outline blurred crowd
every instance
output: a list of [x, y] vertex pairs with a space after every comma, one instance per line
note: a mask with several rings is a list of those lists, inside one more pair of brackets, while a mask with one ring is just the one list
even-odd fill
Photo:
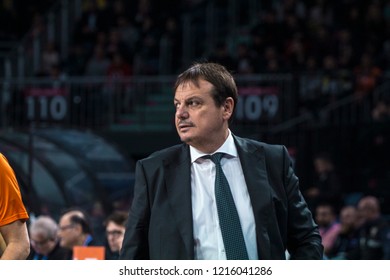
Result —
[[[191, 61], [207, 60], [220, 63], [236, 74], [265, 74], [292, 73], [299, 84], [298, 104], [300, 112], [310, 112], [316, 115], [318, 110], [331, 103], [352, 94], [360, 105], [366, 103], [372, 108], [381, 97], [371, 97], [373, 92], [390, 71], [390, 1], [366, 1], [348, 0], [334, 1], [280, 0], [260, 2], [256, 11], [250, 11], [251, 1], [236, 1], [235, 26], [223, 29], [228, 33], [215, 34], [212, 42], [206, 42], [205, 30], [214, 28], [208, 25], [207, 12], [211, 6], [215, 16], [224, 14], [216, 19], [217, 26], [227, 26], [233, 18], [229, 18], [229, 5], [220, 0], [181, 0], [167, 1], [147, 0], [127, 1], [81, 0], [81, 14], [72, 24], [67, 57], [61, 55], [58, 41], [43, 42], [40, 67], [35, 73], [36, 76], [58, 78], [69, 76], [98, 76], [114, 80], [140, 75], [176, 74], [190, 62], [183, 60], [183, 47], [190, 48], [184, 44], [184, 36], [192, 30], [191, 48], [196, 48], [192, 53]], [[4, 0], [0, 8], [0, 17], [3, 22], [0, 32], [0, 38], [12, 40], [26, 36], [31, 38], [47, 31], [47, 9], [57, 1], [29, 1], [28, 6], [17, 0]], [[184, 17], [189, 15], [193, 20], [194, 27], [185, 29]]]
[[[389, 71], [390, 59], [389, 25], [390, 21], [390, 1], [359, 1], [355, 0], [327, 1], [288, 0], [282, 1], [262, 1], [255, 18], [248, 18], [248, 1], [237, 4], [237, 25], [231, 30], [232, 34], [220, 34], [212, 47], [203, 49], [193, 60], [208, 59], [221, 63], [234, 72], [243, 74], [254, 73], [296, 72], [321, 70], [332, 77], [353, 74], [358, 81], [358, 91], [362, 93], [373, 86], [382, 73]], [[173, 73], [177, 73], [183, 66], [181, 61], [183, 32], [182, 25], [182, 16], [203, 9], [208, 3], [213, 2], [216, 10], [222, 11], [227, 9], [224, 1], [196, 1], [184, 0], [167, 1], [147, 0], [129, 1], [83, 0], [81, 17], [74, 24], [72, 35], [70, 56], [61, 62], [58, 47], [55, 42], [48, 42], [44, 51], [42, 73], [47, 75], [51, 66], [56, 65], [69, 75], [106, 75], [122, 62], [124, 74], [158, 74], [159, 49], [162, 38], [167, 39], [172, 47]], [[16, 0], [7, 0], [2, 3], [0, 14], [3, 21], [1, 37], [17, 39], [17, 35], [27, 31], [33, 35], [45, 31], [45, 9], [57, 1], [30, 1], [27, 6]], [[91, 67], [98, 62], [100, 67]]]
[[[361, 196], [354, 203], [341, 205], [337, 210], [333, 204], [325, 201], [318, 203], [313, 210], [314, 219], [318, 225], [324, 248], [324, 259], [335, 260], [349, 259], [354, 260], [373, 260], [390, 259], [390, 225], [388, 219], [383, 215], [378, 198], [371, 196]], [[28, 228], [31, 244], [29, 260], [69, 260], [78, 258], [75, 248], [81, 247], [98, 246], [103, 247], [105, 253], [103, 259], [110, 260], [118, 259], [122, 245], [128, 217], [127, 212], [115, 211], [104, 219], [101, 224], [103, 230], [102, 235], [94, 231], [90, 217], [82, 210], [78, 208], [70, 208], [63, 211], [58, 222], [48, 215], [41, 215], [37, 217], [31, 217]]]
[[54, 218], [49, 215], [42, 215], [30, 218], [28, 230], [30, 237], [31, 249], [28, 259], [33, 260], [69, 260], [78, 258], [75, 252], [75, 247], [83, 247], [96, 246], [104, 248], [104, 257], [101, 259], [114, 260], [118, 259], [124, 236], [128, 216], [127, 212], [119, 211], [114, 211], [102, 220], [100, 226], [102, 233], [93, 230], [93, 223], [90, 216], [80, 208], [70, 208], [64, 210], [60, 217], [58, 223]]

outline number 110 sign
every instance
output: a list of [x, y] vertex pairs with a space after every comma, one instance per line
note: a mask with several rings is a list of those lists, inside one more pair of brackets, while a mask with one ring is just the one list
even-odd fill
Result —
[[30, 88], [25, 91], [26, 116], [29, 121], [56, 122], [60, 122], [66, 120], [68, 112], [68, 93], [67, 89], [61, 88]]

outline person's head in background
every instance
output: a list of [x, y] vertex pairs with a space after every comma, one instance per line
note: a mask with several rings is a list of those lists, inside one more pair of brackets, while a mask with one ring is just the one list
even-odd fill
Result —
[[105, 227], [106, 234], [107, 240], [108, 245], [111, 252], [115, 253], [120, 251], [122, 246], [125, 231], [128, 218], [128, 216], [127, 212], [121, 211], [116, 211], [107, 217], [107, 218], [104, 223]]
[[39, 254], [44, 255], [48, 255], [55, 248], [58, 241], [58, 226], [56, 222], [52, 218], [48, 216], [39, 216], [37, 219], [32, 221], [29, 227], [29, 230], [31, 245], [34, 251]]
[[316, 207], [315, 212], [315, 219], [319, 227], [323, 227], [326, 228], [332, 225], [337, 220], [337, 216], [335, 212], [334, 208], [331, 204], [325, 203], [321, 203]]
[[317, 154], [314, 158], [314, 167], [317, 174], [322, 175], [320, 174], [325, 174], [333, 170], [334, 170], [334, 165], [332, 160], [329, 154], [325, 152], [324, 152]]
[[361, 223], [364, 224], [364, 223], [378, 219], [381, 215], [380, 204], [379, 199], [373, 196], [366, 196], [360, 199], [357, 207], [362, 220]]
[[74, 246], [86, 246], [91, 240], [91, 235], [92, 233], [90, 224], [87, 216], [85, 212], [80, 209], [69, 209], [62, 214], [59, 221], [59, 228], [58, 235], [60, 239], [60, 246], [72, 250]]
[[351, 205], [348, 205], [343, 207], [340, 211], [340, 218], [341, 232], [346, 233], [350, 232], [354, 230], [358, 227], [358, 215], [356, 207]]

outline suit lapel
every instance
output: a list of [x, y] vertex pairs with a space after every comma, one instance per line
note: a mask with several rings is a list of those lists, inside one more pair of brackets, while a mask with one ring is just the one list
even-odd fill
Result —
[[252, 205], [256, 226], [256, 230], [258, 253], [260, 259], [270, 259], [270, 243], [267, 228], [267, 224], [269, 221], [270, 213], [269, 208], [271, 196], [266, 167], [264, 152], [256, 146], [251, 144], [251, 143], [235, 136], [234, 137], [248, 190]]
[[184, 242], [189, 259], [194, 259], [193, 233], [192, 214], [191, 191], [191, 167], [189, 149], [187, 145], [183, 145], [183, 147], [176, 157], [166, 161], [165, 163], [166, 185], [169, 202], [173, 211], [173, 218]]

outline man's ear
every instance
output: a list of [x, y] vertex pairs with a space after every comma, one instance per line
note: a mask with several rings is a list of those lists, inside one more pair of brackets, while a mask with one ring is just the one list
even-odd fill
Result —
[[229, 97], [224, 101], [223, 107], [224, 111], [224, 118], [229, 119], [232, 115], [234, 107], [235, 106], [233, 98]]

